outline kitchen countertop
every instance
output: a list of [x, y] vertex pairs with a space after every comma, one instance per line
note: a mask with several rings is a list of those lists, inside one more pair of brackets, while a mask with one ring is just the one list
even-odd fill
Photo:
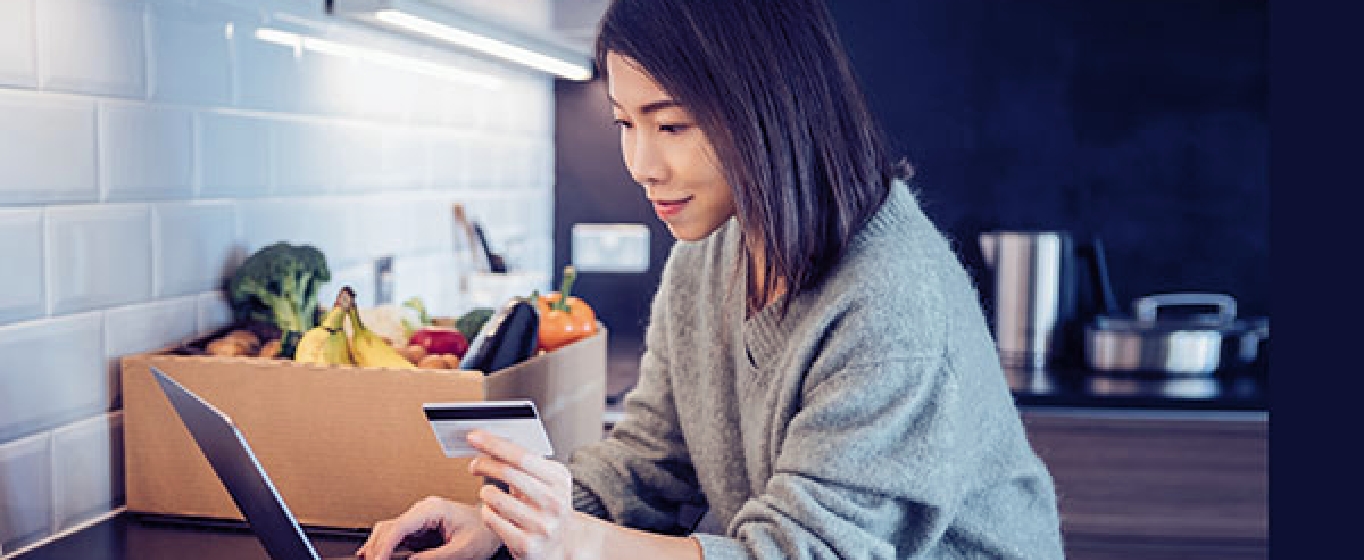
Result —
[[1263, 373], [1244, 372], [1194, 376], [1180, 376], [1145, 374], [1115, 374], [1076, 368], [1053, 368], [1044, 370], [1005, 369], [1005, 373], [1016, 402], [1020, 408], [1059, 407], [1165, 410], [1268, 411], [1268, 381]]
[[[207, 522], [143, 515], [122, 511], [17, 556], [11, 560], [166, 560], [190, 558], [197, 560], [270, 560], [259, 540], [241, 524]], [[305, 529], [322, 559], [351, 556], [363, 541], [364, 535], [357, 531]]]

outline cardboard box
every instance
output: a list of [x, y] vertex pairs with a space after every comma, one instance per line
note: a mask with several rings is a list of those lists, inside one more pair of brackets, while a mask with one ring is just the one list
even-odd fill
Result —
[[558, 459], [565, 460], [577, 447], [602, 439], [605, 404], [607, 332], [603, 327], [597, 335], [489, 375], [466, 371], [315, 366], [280, 360], [173, 355], [157, 353], [128, 356], [122, 360], [127, 510], [148, 513], [241, 520], [241, 515], [149, 371], [154, 365], [229, 415], [239, 427], [287, 505], [303, 525], [346, 528], [370, 528], [376, 521], [394, 517], [425, 496], [437, 495], [473, 504], [481, 480], [468, 474], [468, 459], [445, 458], [422, 410], [421, 403], [528, 398], [537, 403]]

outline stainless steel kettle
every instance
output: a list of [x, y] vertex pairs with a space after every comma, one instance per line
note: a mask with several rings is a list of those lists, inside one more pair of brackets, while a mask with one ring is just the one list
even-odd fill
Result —
[[[1085, 244], [1077, 245], [1068, 231], [995, 231], [980, 233], [979, 240], [984, 261], [993, 273], [991, 311], [991, 321], [1002, 365], [1011, 368], [1041, 369], [1056, 365], [1081, 365], [1084, 353], [1084, 325], [1090, 317], [1117, 309], [1109, 285], [1100, 241], [1096, 238]], [[1091, 297], [1083, 299], [1079, 296], [1088, 286]], [[1084, 284], [1080, 279], [1087, 271], [1090, 281]], [[1089, 266], [1080, 269], [1080, 260]]]

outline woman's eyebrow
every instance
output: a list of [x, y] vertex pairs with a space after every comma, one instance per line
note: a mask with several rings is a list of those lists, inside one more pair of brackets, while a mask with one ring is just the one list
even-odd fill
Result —
[[[672, 99], [663, 99], [648, 103], [639, 108], [642, 114], [651, 114], [668, 108], [681, 107], [680, 103]], [[624, 109], [624, 107], [612, 97], [608, 95], [608, 99], [612, 105], [618, 108]]]

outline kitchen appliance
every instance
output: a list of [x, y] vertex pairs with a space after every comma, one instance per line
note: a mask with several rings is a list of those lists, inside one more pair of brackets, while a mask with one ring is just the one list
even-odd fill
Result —
[[[1090, 317], [1114, 309], [1113, 296], [1109, 289], [1101, 242], [1096, 237], [1087, 243], [1075, 244], [1069, 231], [993, 231], [980, 234], [979, 242], [986, 265], [993, 273], [991, 321], [1002, 365], [1008, 368], [1044, 369], [1048, 366], [1062, 364], [1079, 365], [1083, 351], [1083, 327]], [[1082, 281], [1087, 274], [1089, 282]]]
[[1269, 338], [1268, 318], [1237, 318], [1236, 300], [1231, 295], [1212, 293], [1162, 293], [1139, 298], [1133, 301], [1133, 318], [1109, 314], [1099, 315], [1085, 329], [1086, 365], [1097, 371], [1130, 373], [1145, 372], [1181, 376], [1200, 376], [1249, 365], [1258, 358], [1261, 344]]

